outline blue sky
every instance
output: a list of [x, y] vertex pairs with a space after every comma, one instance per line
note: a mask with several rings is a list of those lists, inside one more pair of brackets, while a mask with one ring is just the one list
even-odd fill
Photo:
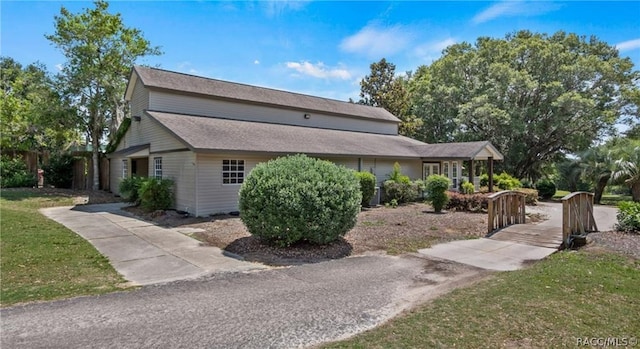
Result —
[[[146, 38], [163, 50], [164, 55], [143, 59], [141, 63], [181, 72], [344, 100], [351, 98], [358, 99], [359, 81], [369, 72], [369, 64], [384, 57], [396, 65], [399, 72], [415, 69], [440, 57], [442, 49], [451, 44], [464, 41], [473, 42], [480, 36], [503, 37], [508, 33], [522, 29], [551, 34], [559, 30], [588, 36], [593, 35], [612, 45], [617, 45], [622, 55], [630, 57], [638, 70], [640, 66], [640, 1], [611, 2], [581, 1], [560, 2], [519, 0], [494, 2], [472, 1], [422, 2], [308, 1], [302, 2], [280, 1], [134, 1], [112, 1], [109, 11], [121, 13], [126, 25], [142, 30]], [[25, 65], [40, 60], [54, 73], [65, 58], [43, 37], [54, 32], [53, 22], [62, 5], [74, 13], [93, 6], [91, 2], [77, 1], [1, 1], [1, 35], [0, 55], [11, 57]]]

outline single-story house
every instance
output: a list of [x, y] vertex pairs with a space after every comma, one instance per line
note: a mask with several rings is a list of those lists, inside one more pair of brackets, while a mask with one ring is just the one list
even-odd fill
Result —
[[[502, 160], [503, 156], [488, 142], [427, 144], [398, 134], [399, 119], [384, 109], [295, 93], [201, 77], [153, 68], [134, 66], [124, 97], [130, 104], [132, 121], [124, 136], [120, 138], [115, 151], [109, 154], [111, 190], [117, 194], [121, 180], [133, 175], [166, 178], [174, 180], [175, 208], [199, 216], [238, 210], [238, 190], [244, 179], [255, 165], [286, 154], [302, 153], [332, 161], [350, 168], [373, 173], [380, 183], [385, 180], [397, 161], [401, 166], [403, 173], [415, 180], [436, 173], [443, 174], [452, 179], [454, 189], [462, 178], [463, 160], [472, 169], [474, 160]], [[473, 182], [473, 171], [468, 171]]]

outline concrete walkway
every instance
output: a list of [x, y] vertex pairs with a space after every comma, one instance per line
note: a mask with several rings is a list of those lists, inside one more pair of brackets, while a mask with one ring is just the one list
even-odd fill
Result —
[[[430, 248], [418, 250], [420, 254], [435, 258], [452, 261], [485, 269], [503, 271], [515, 270], [523, 268], [531, 261], [540, 260], [557, 251], [558, 249], [531, 245], [509, 241], [503, 241], [485, 238], [457, 241], [436, 245]], [[544, 227], [555, 228], [562, 226], [562, 203], [541, 203], [534, 207], [527, 206], [526, 211], [540, 213], [546, 216], [547, 220], [535, 225], [536, 228]], [[612, 230], [616, 220], [617, 208], [598, 205], [594, 207], [594, 217], [600, 231]]]
[[188, 229], [174, 228], [170, 230], [136, 218], [120, 208], [125, 204], [117, 204], [106, 204], [48, 208], [40, 210], [44, 215], [64, 225], [90, 242], [97, 250], [108, 258], [113, 267], [129, 281], [139, 285], [153, 284], [198, 277], [215, 272], [241, 272], [267, 268], [261, 264], [245, 262], [224, 255], [222, 250], [216, 247], [202, 246], [199, 241], [184, 235]]

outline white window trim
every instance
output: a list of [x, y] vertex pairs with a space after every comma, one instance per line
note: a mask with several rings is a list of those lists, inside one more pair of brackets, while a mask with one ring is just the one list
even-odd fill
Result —
[[[245, 175], [246, 165], [246, 161], [242, 159], [224, 159], [222, 162], [222, 184], [226, 186], [234, 186], [241, 185], [246, 177]], [[225, 179], [228, 179], [229, 183], [225, 183]], [[225, 174], [229, 174], [229, 176], [225, 178]], [[229, 168], [225, 170], [225, 166], [228, 166]]]
[[452, 161], [451, 164], [451, 170], [452, 175], [451, 177], [452, 183], [452, 187], [455, 191], [456, 190], [458, 189], [459, 177], [460, 173], [459, 165], [458, 161]]
[[[162, 161], [162, 157], [154, 157], [154, 178], [158, 179], [162, 179], [163, 174]], [[158, 166], [159, 164], [159, 168]]]
[[129, 167], [129, 163], [128, 159], [123, 159], [122, 162], [122, 178], [124, 179], [128, 178]]

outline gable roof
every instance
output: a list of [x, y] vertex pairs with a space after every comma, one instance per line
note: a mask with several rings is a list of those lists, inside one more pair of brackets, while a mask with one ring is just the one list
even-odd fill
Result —
[[494, 160], [503, 160], [503, 155], [488, 141], [477, 141], [475, 142], [440, 143], [436, 144], [425, 144], [418, 147], [418, 151], [423, 158], [438, 159], [478, 159], [480, 160], [485, 159], [489, 156], [493, 157]]
[[[447, 144], [428, 144], [403, 136], [317, 128], [216, 118], [154, 111], [146, 111], [147, 115], [176, 137], [185, 143], [191, 150], [199, 152], [251, 152], [287, 154], [296, 153], [305, 153], [311, 155], [323, 155], [365, 157], [373, 157], [451, 159], [471, 159], [489, 146], [495, 150], [488, 142], [451, 143]], [[496, 150], [495, 160], [502, 160], [502, 155]], [[447, 147], [451, 145], [456, 150], [450, 151]]]
[[201, 95], [219, 99], [277, 107], [282, 108], [300, 110], [306, 112], [315, 112], [360, 118], [373, 119], [385, 122], [400, 123], [399, 119], [383, 108], [369, 106], [285, 91], [219, 80], [180, 73], [154, 68], [139, 66], [134, 66], [126, 94], [126, 99], [130, 100], [134, 84], [138, 78], [145, 87], [161, 89], [182, 93]]

